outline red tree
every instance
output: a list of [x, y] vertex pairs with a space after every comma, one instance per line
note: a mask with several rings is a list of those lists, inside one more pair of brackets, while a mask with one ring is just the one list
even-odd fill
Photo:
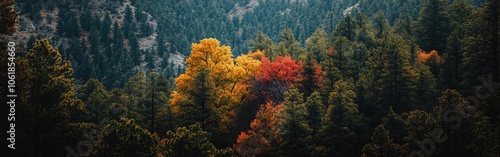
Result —
[[302, 79], [302, 74], [301, 76], [302, 68], [302, 62], [293, 60], [289, 55], [284, 57], [278, 56], [276, 60], [272, 62], [267, 58], [263, 56], [259, 71], [256, 77], [256, 82], [254, 86], [257, 95], [264, 99], [262, 102], [272, 101], [275, 102], [283, 102], [283, 93], [291, 87], [295, 83]]
[[261, 105], [258, 111], [254, 120], [250, 123], [251, 130], [246, 131], [241, 133], [238, 137], [237, 141], [234, 145], [234, 149], [239, 155], [244, 156], [256, 156], [260, 154], [267, 154], [275, 152], [275, 148], [278, 142], [276, 136], [278, 124], [281, 120], [277, 116], [282, 109], [282, 104], [274, 106], [272, 102], [268, 102], [268, 103]]

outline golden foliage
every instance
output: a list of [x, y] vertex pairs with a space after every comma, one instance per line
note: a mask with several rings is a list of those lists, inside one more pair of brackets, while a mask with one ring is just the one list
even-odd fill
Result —
[[217, 113], [219, 126], [223, 127], [231, 124], [244, 101], [248, 101], [250, 97], [250, 88], [252, 81], [260, 66], [260, 61], [252, 57], [258, 57], [260, 52], [252, 53], [249, 55], [243, 55], [234, 59], [229, 46], [221, 46], [219, 41], [212, 38], [201, 40], [199, 44], [193, 43], [191, 54], [186, 61], [187, 67], [186, 72], [175, 79], [177, 89], [171, 94], [172, 98], [170, 102], [175, 113], [181, 115], [187, 112], [179, 105], [188, 104], [201, 105], [199, 104], [194, 104], [192, 97], [189, 92], [197, 88], [193, 86], [196, 77], [203, 68], [209, 71], [205, 83], [210, 89], [208, 95], [212, 98], [208, 105]]

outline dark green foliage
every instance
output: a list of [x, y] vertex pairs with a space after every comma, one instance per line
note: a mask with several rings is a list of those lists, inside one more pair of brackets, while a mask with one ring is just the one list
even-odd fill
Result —
[[490, 0], [483, 5], [483, 7], [475, 11], [471, 20], [466, 22], [466, 29], [464, 37], [462, 41], [463, 48], [462, 50], [463, 54], [462, 65], [464, 71], [462, 75], [464, 82], [461, 86], [471, 89], [470, 87], [479, 84], [478, 80], [480, 76], [487, 78], [491, 75], [493, 81], [499, 82], [500, 78], [500, 59], [499, 55], [500, 49], [500, 27], [498, 27], [500, 23], [500, 3], [496, 0]]
[[125, 12], [122, 29], [123, 35], [124, 37], [131, 38], [133, 34], [134, 36], [137, 29], [137, 25], [133, 15], [134, 14], [131, 8], [127, 5], [126, 9], [125, 7]]
[[339, 36], [343, 36], [347, 38], [348, 40], [353, 41], [356, 34], [356, 29], [357, 27], [355, 22], [352, 16], [350, 15], [348, 15], [338, 24], [333, 33], [333, 35], [337, 37]]
[[390, 136], [391, 132], [382, 125], [380, 125], [376, 127], [374, 132], [371, 138], [371, 142], [364, 146], [362, 152], [363, 152], [362, 156], [370, 156], [389, 157], [396, 157], [400, 154], [396, 153], [400, 149], [400, 145], [397, 144], [393, 142], [393, 140]]
[[450, 26], [449, 15], [446, 9], [447, 4], [447, 0], [425, 0], [420, 11], [418, 19], [414, 26], [415, 34], [417, 38], [417, 42], [423, 50], [427, 51], [436, 50], [440, 54], [444, 54], [446, 46], [446, 38], [450, 32]]
[[16, 102], [16, 108], [20, 112], [16, 112], [16, 117], [25, 117], [16, 121], [16, 131], [25, 132], [27, 136], [21, 136], [17, 139], [27, 151], [22, 154], [32, 156], [37, 155], [41, 156], [58, 155], [63, 155], [60, 149], [71, 140], [75, 138], [74, 132], [71, 131], [76, 124], [73, 115], [81, 113], [82, 105], [81, 101], [77, 98], [74, 90], [74, 79], [70, 77], [73, 71], [70, 63], [62, 58], [58, 50], [53, 48], [47, 39], [36, 40], [34, 45], [22, 60], [18, 62], [16, 67], [23, 67], [18, 70], [23, 72], [24, 75], [17, 75], [16, 79], [19, 83], [16, 92], [19, 96]]
[[266, 35], [261, 31], [257, 31], [257, 33], [255, 39], [251, 40], [250, 41], [250, 50], [252, 51], [261, 50], [266, 52], [266, 55], [268, 58], [275, 59], [276, 57], [273, 51], [274, 46], [274, 42]]
[[408, 46], [404, 42], [401, 36], [393, 34], [388, 34], [381, 43], [380, 52], [383, 53], [381, 62], [382, 64], [381, 79], [376, 81], [381, 85], [381, 90], [378, 96], [378, 104], [382, 106], [386, 110], [391, 105], [395, 111], [399, 113], [410, 109], [414, 105], [416, 76], [414, 69], [410, 65], [410, 51]]
[[320, 137], [319, 132], [321, 128], [321, 123], [324, 111], [325, 106], [322, 104], [322, 100], [320, 95], [319, 92], [315, 91], [308, 97], [305, 103], [305, 104], [307, 108], [308, 115], [307, 116], [308, 125], [310, 126], [311, 130], [312, 139], [313, 143], [318, 144], [320, 140], [321, 136]]
[[81, 14], [80, 15], [79, 23], [81, 27], [82, 30], [85, 31], [90, 31], [92, 27], [92, 25], [91, 21], [94, 21], [93, 17], [90, 10], [88, 10], [86, 11]]
[[132, 60], [135, 66], [141, 63], [141, 58], [142, 52], [139, 48], [139, 44], [137, 36], [135, 34], [131, 34], [131, 37], [128, 38], [129, 42], [130, 50]]
[[111, 26], [112, 22], [110, 17], [109, 14], [105, 14], [101, 22], [100, 22], [101, 24], [99, 30], [100, 37], [100, 41], [104, 44], [108, 44], [111, 42], [111, 38], [110, 40], [109, 35], [111, 31]]
[[353, 90], [353, 85], [352, 80], [345, 81], [339, 80], [334, 84], [332, 93], [330, 93], [328, 106], [322, 122], [322, 128], [320, 133], [322, 136], [322, 145], [327, 148], [323, 153], [323, 155], [330, 156], [358, 156], [357, 152], [349, 151], [356, 149], [356, 143], [360, 135], [360, 125], [361, 115], [358, 110], [358, 105], [353, 102], [356, 97], [356, 93]]
[[448, 8], [451, 22], [453, 29], [450, 34], [447, 41], [446, 50], [447, 53], [442, 56], [445, 61], [442, 70], [439, 77], [441, 85], [446, 88], [453, 89], [457, 89], [461, 80], [462, 68], [462, 64], [463, 54], [462, 50], [464, 46], [461, 42], [464, 37], [466, 29], [466, 21], [470, 20], [472, 16], [473, 7], [467, 4], [465, 0], [459, 0], [452, 3]]
[[174, 132], [169, 130], [166, 134], [166, 138], [161, 141], [161, 143], [164, 149], [162, 152], [163, 155], [168, 156], [228, 156], [232, 156], [233, 153], [231, 148], [221, 149], [217, 149], [209, 140], [211, 135], [207, 132], [202, 129], [199, 122], [188, 127], [180, 127]]
[[58, 35], [65, 37], [71, 38], [76, 37], [80, 37], [81, 30], [80, 27], [77, 16], [75, 12], [62, 12], [61, 14], [60, 12], [59, 18], [57, 22], [57, 26], [56, 27]]
[[97, 124], [102, 120], [106, 118], [108, 114], [108, 106], [105, 105], [108, 103], [109, 97], [109, 92], [105, 90], [104, 86], [98, 81], [94, 79], [90, 79], [82, 86], [78, 89], [77, 94], [78, 98], [82, 100], [84, 102], [86, 114], [86, 118], [85, 121]]
[[300, 81], [300, 85], [299, 92], [300, 90], [303, 94], [304, 92], [305, 97], [309, 97], [313, 92], [317, 90], [321, 87], [323, 71], [322, 72], [321, 66], [317, 65], [317, 63], [312, 58], [312, 54], [308, 52], [307, 57], [305, 63], [302, 68], [302, 80]]
[[383, 33], [389, 30], [390, 29], [390, 25], [388, 20], [383, 13], [384, 12], [378, 12], [376, 13], [373, 18], [373, 26], [375, 30], [375, 35], [377, 38], [381, 38]]
[[15, 4], [14, 0], [5, 0], [0, 3], [0, 13], [2, 25], [0, 26], [0, 30], [1, 34], [9, 35], [15, 33], [16, 31], [17, 26], [18, 22], [18, 16], [16, 12], [14, 10]]
[[293, 33], [291, 29], [286, 29], [279, 33], [280, 42], [279, 42], [276, 50], [279, 56], [290, 56], [295, 60], [299, 60], [301, 59], [304, 52], [304, 51], [300, 44], [295, 38]]
[[291, 88], [289, 91], [285, 92], [285, 99], [283, 111], [279, 115], [283, 117], [283, 121], [279, 128], [278, 135], [281, 140], [278, 149], [278, 153], [282, 156], [306, 156], [311, 153], [312, 146], [310, 141], [311, 139], [311, 130], [308, 124], [307, 115], [308, 117], [308, 111], [306, 106], [303, 102], [303, 94], [299, 92], [297, 88]]
[[[490, 118], [486, 116], [480, 111], [477, 110], [474, 106], [470, 106], [467, 100], [456, 91], [452, 90], [446, 90], [439, 99], [438, 105], [434, 108], [430, 127], [441, 129], [443, 135], [440, 137], [447, 137], [442, 144], [436, 147], [436, 155], [453, 155], [458, 156], [462, 155], [469, 156], [493, 156], [493, 149], [495, 146], [492, 136], [491, 128], [489, 125]], [[459, 144], [458, 141], [463, 141], [463, 144]]]
[[160, 142], [159, 138], [156, 134], [152, 134], [135, 123], [136, 122], [132, 119], [121, 118], [119, 121], [114, 120], [108, 125], [104, 129], [100, 134], [101, 138], [94, 146], [94, 152], [91, 154], [94, 156], [122, 156], [126, 157], [145, 156], [156, 156], [159, 152], [159, 146]]

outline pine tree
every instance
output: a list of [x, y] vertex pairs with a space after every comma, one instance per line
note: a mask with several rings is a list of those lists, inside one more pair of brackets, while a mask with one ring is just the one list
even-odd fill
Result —
[[80, 15], [79, 22], [80, 25], [82, 30], [85, 31], [90, 31], [92, 26], [92, 23], [91, 22], [95, 20], [93, 18], [90, 10], [86, 10], [88, 11], [85, 11]]
[[99, 30], [100, 40], [102, 43], [107, 45], [107, 44], [111, 43], [111, 39], [109, 37], [110, 31], [111, 33], [111, 28], [112, 22], [109, 14], [105, 14], [103, 19], [102, 20]]
[[166, 156], [231, 156], [233, 150], [229, 148], [223, 149], [218, 149], [209, 141], [211, 134], [207, 132], [202, 129], [199, 122], [188, 127], [181, 127], [177, 128], [175, 132], [169, 130], [166, 134], [166, 138], [162, 139], [161, 144], [163, 147], [162, 154]]
[[70, 139], [77, 137], [68, 132], [76, 122], [71, 116], [81, 111], [83, 107], [81, 101], [77, 99], [74, 89], [74, 79], [70, 77], [73, 71], [71, 64], [67, 61], [63, 61], [59, 51], [51, 46], [47, 39], [38, 40], [22, 60], [22, 65], [20, 70], [24, 75], [18, 79], [21, 85], [19, 90], [20, 100], [18, 108], [20, 112], [18, 117], [22, 117], [18, 127], [21, 132], [26, 132], [28, 139], [22, 137], [18, 140], [24, 142], [24, 148], [29, 148], [28, 155], [35, 155], [48, 156], [49, 154], [60, 153], [59, 149], [68, 144]]
[[336, 37], [344, 36], [345, 37], [349, 40], [352, 41], [355, 39], [356, 31], [357, 27], [356, 26], [355, 19], [354, 21], [353, 17], [349, 14], [345, 16], [345, 17], [336, 27], [333, 33], [333, 36]]
[[[266, 54], [273, 54], [273, 52], [274, 42], [266, 35], [261, 31], [257, 31], [256, 38], [250, 41], [251, 47], [250, 51], [255, 51], [259, 50], [269, 52]], [[271, 56], [267, 56], [268, 58]]]
[[371, 138], [371, 142], [365, 145], [362, 150], [363, 154], [360, 156], [365, 157], [373, 156], [386, 157], [396, 157], [399, 155], [396, 152], [400, 149], [400, 145], [394, 143], [392, 139], [389, 135], [390, 135], [390, 131], [386, 129], [383, 125], [380, 125], [376, 127], [374, 132]]
[[474, 156], [495, 156], [493, 150], [495, 146], [494, 139], [488, 137], [493, 137], [491, 130], [493, 129], [490, 125], [490, 118], [486, 116], [474, 106], [470, 106], [469, 102], [464, 98], [463, 98], [461, 94], [454, 90], [446, 90], [439, 99], [439, 102], [432, 112], [432, 119], [428, 121], [431, 128], [440, 128], [443, 134], [439, 137], [447, 137], [440, 144], [436, 144], [435, 152], [433, 155], [443, 156], [444, 155], [452, 155], [459, 156], [457, 155]]
[[420, 63], [415, 63], [414, 67], [415, 71], [416, 72], [418, 77], [416, 83], [416, 102], [419, 109], [429, 111], [431, 108], [436, 102], [437, 80], [432, 73], [427, 65]]
[[291, 88], [289, 91], [285, 92], [285, 100], [282, 112], [279, 114], [283, 118], [283, 122], [279, 126], [278, 136], [281, 138], [281, 142], [278, 148], [278, 154], [285, 156], [307, 156], [311, 151], [311, 130], [308, 124], [307, 119], [308, 113], [307, 108], [303, 102], [303, 94], [299, 92], [297, 88]]
[[109, 93], [104, 87], [102, 83], [95, 79], [90, 79], [82, 86], [78, 89], [77, 94], [78, 98], [82, 100], [85, 106], [85, 121], [97, 124], [102, 120], [106, 118], [108, 118], [107, 115], [109, 110], [106, 104], [108, 104], [109, 98]]
[[417, 42], [423, 50], [427, 51], [436, 50], [439, 54], [444, 54], [446, 46], [446, 39], [450, 31], [450, 27], [449, 16], [446, 9], [447, 4], [447, 0], [424, 0], [423, 3], [421, 11], [420, 9], [419, 17], [414, 26], [414, 31], [416, 36]]
[[459, 0], [452, 3], [449, 7], [450, 21], [452, 25], [453, 29], [450, 34], [447, 41], [446, 50], [447, 53], [442, 56], [445, 61], [442, 70], [439, 77], [440, 86], [450, 89], [456, 89], [459, 87], [459, 83], [462, 79], [460, 74], [464, 73], [461, 71], [462, 64], [463, 54], [462, 50], [464, 46], [461, 42], [462, 39], [464, 39], [466, 28], [466, 21], [469, 21], [472, 16], [473, 7], [464, 0]]
[[134, 64], [135, 65], [139, 65], [139, 64], [141, 61], [141, 52], [142, 52], [139, 48], [139, 44], [137, 36], [135, 34], [131, 34], [131, 36], [132, 37], [128, 38], [130, 47], [130, 51], [132, 60]]
[[93, 148], [94, 152], [91, 155], [95, 156], [155, 156], [159, 154], [159, 147], [160, 139], [156, 134], [152, 134], [148, 131], [140, 126], [132, 119], [121, 118], [121, 119], [117, 121], [113, 120], [109, 125], [107, 125], [101, 133], [102, 139], [97, 142]]
[[137, 29], [137, 25], [135, 21], [134, 20], [134, 14], [132, 10], [128, 4], [126, 8], [125, 7], [125, 12], [122, 29], [123, 35], [124, 37], [131, 38], [133, 34], [134, 36]]
[[382, 57], [383, 67], [380, 80], [376, 81], [382, 86], [378, 98], [379, 96], [378, 104], [384, 106], [385, 110], [390, 106], [394, 108], [397, 113], [408, 110], [414, 105], [415, 97], [414, 89], [415, 89], [416, 78], [414, 70], [410, 65], [410, 55], [409, 48], [404, 42], [401, 36], [392, 34], [389, 34], [382, 42], [381, 50], [379, 51], [384, 52]]
[[304, 58], [303, 55], [304, 50], [303, 49], [300, 44], [295, 38], [292, 30], [290, 29], [286, 29], [279, 33], [280, 42], [278, 45], [277, 50], [276, 50], [280, 57], [281, 56], [290, 56], [294, 59], [296, 60], [300, 60]]
[[307, 63], [303, 64], [302, 71], [302, 80], [300, 80], [300, 86], [299, 90], [307, 97], [308, 97], [315, 91], [321, 88], [322, 79], [323, 71], [321, 66], [315, 64], [317, 63], [312, 59], [312, 54], [308, 52], [306, 62]]
[[119, 26], [117, 22], [115, 21], [113, 25], [113, 39], [112, 52], [113, 53], [106, 57], [111, 58], [111, 64], [117, 64], [120, 62], [118, 62], [120, 58], [124, 53], [124, 38], [122, 32], [119, 28]]
[[498, 82], [500, 79], [500, 59], [499, 55], [500, 49], [500, 27], [498, 27], [500, 19], [500, 3], [496, 0], [490, 0], [484, 4], [481, 8], [475, 11], [471, 20], [466, 22], [465, 35], [462, 43], [463, 47], [462, 51], [464, 56], [462, 67], [464, 71], [462, 74], [463, 80], [462, 88], [472, 89], [471, 87], [479, 84], [478, 77], [481, 76], [487, 78], [490, 74], [493, 82]]
[[165, 132], [173, 129], [177, 124], [176, 118], [173, 114], [172, 109], [170, 105], [168, 105], [168, 97], [171, 91], [169, 82], [164, 76], [157, 72], [150, 72], [147, 81], [147, 94], [143, 97], [145, 104], [145, 113], [142, 115], [145, 115], [146, 123], [147, 127], [154, 133], [159, 132]]
[[320, 144], [321, 138], [320, 134], [319, 133], [321, 129], [322, 125], [321, 123], [325, 107], [322, 102], [322, 99], [319, 92], [315, 91], [308, 97], [305, 103], [305, 104], [307, 108], [308, 114], [306, 118], [311, 129], [312, 140], [312, 144], [316, 144], [313, 146], [317, 146]]
[[10, 35], [16, 32], [16, 27], [18, 23], [18, 16], [16, 12], [14, 10], [15, 4], [14, 0], [5, 0], [0, 3], [0, 14], [2, 25], [0, 26], [0, 30], [1, 34], [8, 35]]
[[310, 57], [317, 63], [321, 63], [325, 58], [328, 51], [328, 45], [327, 36], [326, 32], [321, 29], [318, 28], [306, 41], [306, 48], [307, 52], [311, 53], [311, 55]]
[[376, 13], [373, 18], [373, 24], [375, 31], [375, 35], [377, 38], [381, 38], [384, 32], [389, 30], [390, 29], [390, 25], [388, 20], [383, 13], [383, 12], [380, 11]]
[[353, 91], [354, 87], [351, 79], [347, 81], [340, 80], [334, 84], [332, 93], [330, 93], [328, 107], [323, 119], [321, 133], [323, 146], [326, 147], [325, 155], [329, 156], [333, 155], [338, 156], [356, 156], [356, 153], [348, 150], [352, 150], [356, 148], [356, 144], [359, 134], [361, 115], [358, 110], [358, 105], [353, 102], [356, 97], [356, 93]]

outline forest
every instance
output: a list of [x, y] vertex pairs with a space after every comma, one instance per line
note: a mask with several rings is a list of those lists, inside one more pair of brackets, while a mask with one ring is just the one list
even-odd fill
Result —
[[0, 156], [11, 157], [87, 157], [109, 157], [231, 156], [242, 157], [271, 156], [331, 156], [394, 157], [407, 156], [500, 157], [500, 4], [500, 0], [231, 0], [210, 1], [190, 0], [98, 0], [81, 1], [60, 0], [1, 0], [0, 5], [0, 61], [1, 99], [0, 113], [5, 119], [0, 124], [2, 135]]

